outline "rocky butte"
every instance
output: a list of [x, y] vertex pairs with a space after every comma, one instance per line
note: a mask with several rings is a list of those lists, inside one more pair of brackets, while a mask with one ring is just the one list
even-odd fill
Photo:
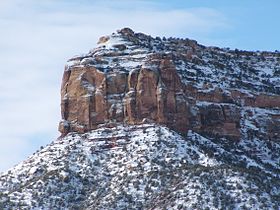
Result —
[[[280, 117], [279, 113], [280, 107], [280, 58], [279, 53], [265, 52], [253, 52], [206, 47], [199, 44], [195, 40], [172, 38], [166, 39], [156, 38], [140, 33], [136, 33], [127, 27], [109, 36], [101, 37], [98, 43], [98, 47], [94, 49], [87, 54], [70, 59], [66, 65], [63, 77], [61, 92], [61, 106], [62, 120], [58, 128], [63, 136], [70, 132], [78, 132], [83, 133], [97, 128], [101, 126], [114, 126], [119, 123], [134, 125], [146, 122], [152, 122], [164, 125], [182, 134], [186, 134], [190, 129], [202, 135], [222, 137], [238, 140], [248, 134], [244, 130], [244, 124], [249, 123], [252, 132], [256, 135], [263, 136], [270, 140], [279, 140], [280, 130]], [[255, 127], [262, 127], [262, 130], [256, 130]]]
[[214, 47], [207, 47], [189, 39], [151, 37], [142, 33], [137, 33], [128, 28], [124, 28], [108, 36], [101, 37], [96, 48], [92, 49], [89, 53], [71, 58], [65, 67], [61, 89], [61, 111], [62, 119], [59, 125], [61, 136], [6, 172], [0, 174], [0, 209], [102, 209], [106, 210], [135, 209], [159, 210], [166, 209], [240, 209], [245, 210], [280, 209], [280, 52], [253, 52]]

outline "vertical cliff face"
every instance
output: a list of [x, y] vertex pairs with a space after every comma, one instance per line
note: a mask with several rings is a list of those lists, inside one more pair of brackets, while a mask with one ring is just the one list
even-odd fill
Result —
[[280, 56], [276, 53], [259, 53], [216, 48], [203, 46], [192, 40], [154, 38], [141, 33], [134, 33], [131, 29], [125, 28], [109, 36], [101, 37], [97, 47], [84, 56], [75, 57], [69, 60], [64, 73], [61, 92], [62, 98], [61, 106], [62, 114], [62, 120], [59, 126], [60, 132], [64, 135], [75, 130], [82, 133], [103, 126], [113, 126], [119, 123], [130, 124], [140, 124], [144, 122], [154, 122], [165, 125], [181, 133], [186, 133], [189, 129], [206, 135], [232, 138], [237, 140], [246, 134], [248, 129], [252, 131], [254, 127], [263, 126], [262, 130], [255, 131], [256, 135], [264, 136], [268, 139], [278, 139], [279, 133], [277, 128], [280, 118], [280, 81], [278, 74], [280, 67], [279, 60]]
[[172, 60], [162, 55], [156, 55], [157, 57], [153, 66], [146, 66], [137, 68], [127, 72], [112, 72], [108, 73], [100, 71], [95, 67], [76, 67], [64, 73], [62, 88], [62, 116], [64, 120], [60, 127], [62, 133], [73, 131], [83, 132], [97, 128], [98, 125], [108, 123], [117, 123], [139, 124], [146, 120], [152, 121], [165, 124], [181, 132], [186, 132], [188, 129], [189, 108], [183, 92], [183, 87]]

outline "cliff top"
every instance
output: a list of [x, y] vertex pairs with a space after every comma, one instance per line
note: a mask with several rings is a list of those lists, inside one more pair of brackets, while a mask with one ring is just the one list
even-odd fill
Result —
[[188, 39], [152, 37], [142, 33], [136, 33], [132, 30], [128, 28], [124, 28], [108, 36], [104, 36], [99, 39], [97, 48], [92, 49], [89, 53], [71, 58], [67, 63], [66, 70], [70, 70], [75, 67], [94, 66], [99, 70], [107, 73], [114, 72], [129, 72], [142, 66], [153, 69], [153, 62], [145, 62], [150, 60], [154, 60], [159, 57], [170, 57], [175, 64], [178, 73], [184, 83], [188, 83], [194, 81], [196, 87], [200, 88], [205, 84], [211, 84], [213, 87], [237, 89], [254, 92], [280, 93], [280, 52], [257, 52], [238, 50], [230, 50], [229, 48], [207, 47], [197, 43], [197, 41]]

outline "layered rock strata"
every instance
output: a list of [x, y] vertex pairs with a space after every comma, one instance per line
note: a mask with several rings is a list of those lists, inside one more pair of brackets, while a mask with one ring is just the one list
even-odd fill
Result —
[[279, 140], [280, 102], [280, 80], [278, 74], [280, 72], [279, 53], [235, 51], [224, 49], [203, 46], [192, 40], [171, 38], [167, 39], [155, 38], [125, 28], [107, 37], [101, 37], [96, 48], [85, 55], [75, 57], [69, 60], [64, 72], [61, 91], [62, 99], [61, 106], [62, 120], [58, 128], [63, 135], [73, 131], [82, 133], [103, 126], [113, 126], [118, 123], [129, 124], [140, 124], [144, 122], [154, 122], [165, 125], [181, 133], [186, 133], [191, 130], [208, 135], [239, 139], [249, 132], [243, 128], [249, 123], [251, 130], [256, 130], [257, 135], [263, 135], [268, 139]]
[[177, 73], [174, 65], [171, 59], [163, 55], [156, 55], [157, 58], [153, 58], [154, 65], [152, 68], [148, 66], [140, 67], [129, 72], [114, 72], [106, 73], [99, 70], [95, 67], [74, 67], [69, 71], [65, 71], [62, 87], [62, 93], [63, 97], [62, 104], [62, 116], [65, 120], [61, 126], [62, 133], [69, 131], [77, 131], [82, 132], [97, 128], [98, 125], [106, 123], [124, 122], [130, 124], [139, 124], [146, 120], [149, 120], [167, 125], [179, 131], [184, 132], [188, 131], [189, 117], [189, 109], [187, 100], [183, 90], [183, 86]]

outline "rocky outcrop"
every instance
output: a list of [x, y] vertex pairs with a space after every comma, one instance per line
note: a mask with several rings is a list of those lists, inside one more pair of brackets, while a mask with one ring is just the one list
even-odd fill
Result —
[[[271, 53], [266, 55], [270, 58], [265, 62], [266, 58], [260, 60], [258, 67], [257, 63], [259, 55], [252, 52], [244, 54], [236, 51], [200, 46], [196, 41], [190, 40], [153, 38], [141, 33], [135, 33], [130, 29], [125, 28], [109, 36], [101, 37], [96, 48], [84, 56], [80, 56], [70, 59], [65, 69], [61, 90], [62, 100], [61, 104], [62, 120], [59, 126], [60, 132], [64, 135], [73, 131], [82, 133], [103, 126], [113, 126], [118, 123], [127, 124], [140, 124], [144, 122], [153, 122], [166, 125], [174, 130], [184, 134], [191, 130], [213, 137], [221, 136], [238, 140], [247, 133], [246, 129], [251, 129], [247, 122], [253, 123], [254, 119], [243, 113], [256, 112], [263, 108], [263, 113], [275, 111], [271, 114], [263, 114], [256, 117], [271, 116], [265, 125], [267, 133], [266, 138], [271, 139], [278, 135], [278, 117], [280, 106], [280, 92], [277, 88], [280, 84], [280, 80], [262, 72], [259, 67], [267, 64], [266, 68], [279, 69], [279, 63], [273, 61], [280, 55]], [[267, 76], [260, 81], [258, 74], [262, 77]], [[262, 133], [260, 127], [257, 132]]]
[[146, 120], [165, 124], [178, 131], [185, 132], [188, 130], [188, 120], [189, 110], [188, 103], [183, 92], [182, 85], [179, 77], [176, 72], [176, 69], [171, 59], [163, 56], [157, 55], [157, 59], [156, 66], [152, 68], [148, 66], [137, 69], [130, 72], [118, 72], [104, 73], [94, 67], [76, 67], [65, 72], [62, 85], [62, 95], [63, 97], [61, 107], [63, 120], [60, 125], [60, 132], [65, 133], [71, 131], [84, 132], [92, 129], [96, 129], [100, 124], [111, 123], [118, 123], [139, 124]]
[[199, 119], [197, 119], [197, 122], [199, 126], [197, 129], [193, 129], [198, 132], [207, 134], [213, 136], [225, 136], [230, 137], [235, 139], [239, 139], [240, 137], [240, 119], [241, 121], [240, 109], [239, 107], [231, 104], [206, 104], [208, 105], [203, 104], [199, 106]]

